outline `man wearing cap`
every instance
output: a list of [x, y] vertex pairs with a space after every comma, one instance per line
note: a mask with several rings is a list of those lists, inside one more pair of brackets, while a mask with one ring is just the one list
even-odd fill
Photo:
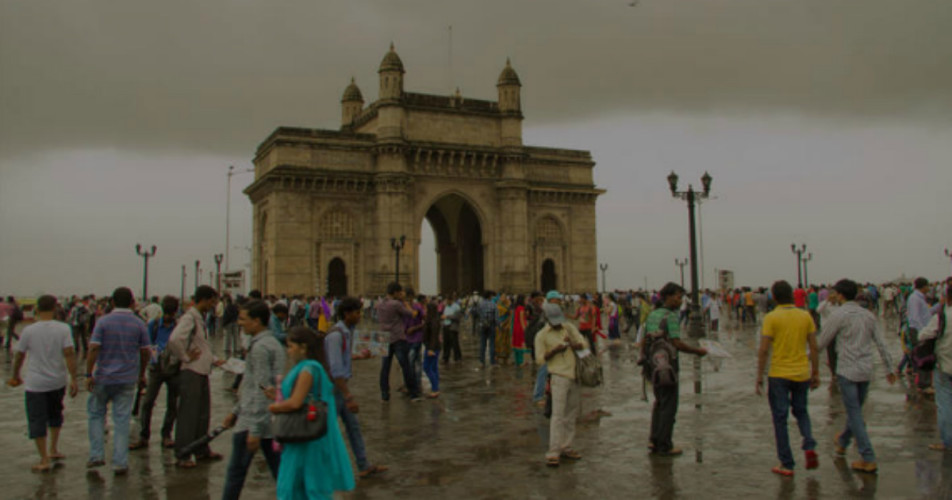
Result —
[[559, 304], [549, 302], [542, 306], [547, 324], [537, 334], [534, 342], [537, 362], [546, 365], [550, 378], [552, 398], [552, 412], [550, 424], [549, 449], [546, 454], [546, 464], [557, 468], [561, 458], [572, 460], [579, 460], [582, 456], [571, 447], [574, 438], [576, 421], [579, 414], [579, 387], [575, 372], [576, 359], [573, 351], [580, 351], [588, 348], [588, 343], [576, 328], [567, 321]]
[[[653, 386], [655, 401], [652, 412], [650, 446], [652, 453], [664, 456], [676, 456], [682, 454], [682, 450], [673, 446], [673, 432], [678, 406], [679, 385], [677, 382], [672, 386], [665, 387]], [[681, 307], [684, 291], [682, 287], [669, 281], [659, 292], [661, 305], [649, 314], [644, 325], [646, 335], [655, 334], [664, 328], [672, 345], [679, 351], [702, 356], [708, 354], [706, 349], [693, 347], [681, 341], [677, 310]], [[679, 370], [679, 361], [675, 358], [673, 363], [675, 371]], [[662, 321], [667, 326], [662, 328]]]

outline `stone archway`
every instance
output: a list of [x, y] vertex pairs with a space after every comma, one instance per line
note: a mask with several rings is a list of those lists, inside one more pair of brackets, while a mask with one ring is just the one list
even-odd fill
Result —
[[328, 263], [327, 280], [327, 296], [337, 298], [347, 296], [348, 292], [347, 282], [346, 265], [341, 258], [336, 257]]
[[541, 274], [541, 290], [545, 293], [551, 290], [558, 290], [558, 283], [555, 262], [551, 259], [545, 259], [542, 265]]
[[480, 219], [471, 203], [458, 194], [452, 193], [438, 198], [428, 209], [424, 219], [431, 225], [435, 237], [437, 264], [437, 287], [440, 294], [445, 296], [451, 293], [466, 294], [476, 291], [482, 291], [484, 287], [484, 268], [483, 233]]

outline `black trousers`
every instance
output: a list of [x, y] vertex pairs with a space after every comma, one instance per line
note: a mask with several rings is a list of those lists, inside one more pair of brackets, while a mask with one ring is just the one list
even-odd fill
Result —
[[454, 352], [453, 359], [457, 361], [461, 360], [461, 350], [459, 342], [459, 331], [446, 328], [443, 329], [444, 342], [444, 349], [442, 358], [444, 362], [449, 362], [451, 350]]
[[[179, 393], [180, 397], [175, 432], [176, 455], [183, 451], [185, 447], [204, 436], [208, 433], [210, 421], [210, 403], [209, 380], [208, 375], [201, 375], [190, 370], [182, 369], [179, 375]], [[196, 457], [207, 456], [211, 451], [207, 445], [194, 452]], [[183, 460], [191, 457], [182, 457]]]
[[673, 447], [673, 430], [678, 409], [679, 387], [676, 383], [675, 385], [668, 387], [653, 386], [655, 401], [652, 413], [650, 440], [656, 453], [664, 453], [670, 451]]
[[150, 366], [148, 372], [148, 382], [145, 397], [140, 406], [140, 439], [147, 442], [150, 438], [152, 413], [162, 384], [166, 386], [166, 410], [160, 435], [163, 439], [172, 437], [172, 433], [177, 414], [179, 395], [178, 374], [170, 377], [163, 376], [155, 366]]

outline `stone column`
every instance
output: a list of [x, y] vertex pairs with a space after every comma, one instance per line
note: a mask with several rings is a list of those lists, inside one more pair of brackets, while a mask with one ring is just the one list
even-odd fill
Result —
[[529, 292], [533, 289], [530, 268], [528, 221], [528, 194], [526, 182], [519, 180], [504, 180], [496, 183], [499, 212], [502, 216], [497, 218], [497, 244], [495, 253], [497, 262], [497, 285], [500, 291], [515, 293]]

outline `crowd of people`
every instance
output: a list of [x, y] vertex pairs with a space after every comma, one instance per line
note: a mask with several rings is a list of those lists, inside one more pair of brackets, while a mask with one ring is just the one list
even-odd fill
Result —
[[[334, 492], [354, 489], [355, 479], [383, 473], [388, 467], [369, 461], [358, 418], [359, 406], [350, 386], [353, 360], [370, 356], [357, 350], [357, 329], [365, 315], [387, 339], [380, 365], [379, 386], [381, 401], [390, 402], [393, 357], [397, 358], [403, 384], [396, 391], [411, 402], [440, 397], [440, 365], [463, 360], [460, 338], [466, 321], [477, 344], [480, 369], [494, 369], [503, 364], [534, 365], [533, 398], [551, 419], [545, 463], [552, 468], [583, 457], [572, 445], [580, 409], [580, 359], [621, 343], [622, 333], [634, 332], [643, 378], [651, 383], [654, 399], [647, 447], [654, 456], [677, 456], [683, 452], [673, 441], [679, 394], [679, 352], [704, 357], [708, 351], [680, 338], [691, 307], [683, 287], [670, 282], [656, 291], [622, 291], [600, 294], [564, 295], [555, 290], [516, 295], [487, 291], [467, 297], [426, 297], [392, 282], [383, 296], [373, 299], [267, 296], [253, 290], [248, 297], [222, 297], [210, 286], [199, 286], [186, 305], [177, 297], [152, 298], [137, 307], [132, 291], [121, 286], [106, 298], [40, 296], [35, 305], [35, 321], [17, 334], [15, 327], [24, 318], [12, 297], [0, 309], [0, 319], [6, 322], [5, 341], [16, 349], [11, 386], [24, 385], [29, 434], [41, 458], [32, 470], [49, 471], [64, 456], [58, 446], [65, 396], [76, 397], [82, 379], [87, 391], [89, 469], [105, 466], [106, 408], [113, 407], [111, 467], [116, 475], [127, 474], [129, 451], [149, 449], [153, 409], [163, 386], [166, 391], [166, 410], [160, 432], [161, 446], [175, 450], [176, 466], [187, 469], [225, 457], [212, 450], [210, 372], [233, 357], [244, 359], [234, 385], [238, 400], [220, 427], [232, 430], [232, 446], [222, 498], [239, 498], [253, 457], [260, 449], [276, 482], [277, 498], [329, 498]], [[861, 412], [873, 373], [873, 350], [880, 352], [890, 383], [908, 376], [921, 394], [935, 396], [941, 440], [930, 448], [952, 451], [952, 337], [945, 335], [952, 280], [938, 284], [919, 278], [910, 285], [876, 287], [843, 280], [829, 286], [794, 287], [782, 280], [767, 288], [702, 291], [699, 307], [708, 330], [717, 333], [722, 313], [732, 321], [759, 325], [760, 335], [755, 393], [766, 392], [774, 424], [778, 460], [772, 472], [791, 477], [795, 466], [786, 424], [790, 412], [798, 422], [807, 469], [819, 466], [807, 408], [809, 391], [819, 386], [820, 356], [824, 352], [847, 413], [845, 428], [835, 437], [834, 450], [842, 455], [854, 440], [861, 458], [852, 468], [869, 474], [879, 467]], [[329, 415], [325, 437], [308, 441], [279, 443], [272, 426], [273, 415], [310, 409], [315, 401], [323, 402]], [[877, 314], [896, 322], [904, 347], [900, 364], [893, 363]], [[920, 345], [932, 341], [935, 366], [921, 362]], [[224, 358], [217, 357], [211, 338], [222, 334]], [[138, 437], [130, 443], [130, 422], [138, 420]], [[357, 474], [352, 471], [344, 435], [355, 457]], [[431, 390], [424, 394], [424, 375]]]

